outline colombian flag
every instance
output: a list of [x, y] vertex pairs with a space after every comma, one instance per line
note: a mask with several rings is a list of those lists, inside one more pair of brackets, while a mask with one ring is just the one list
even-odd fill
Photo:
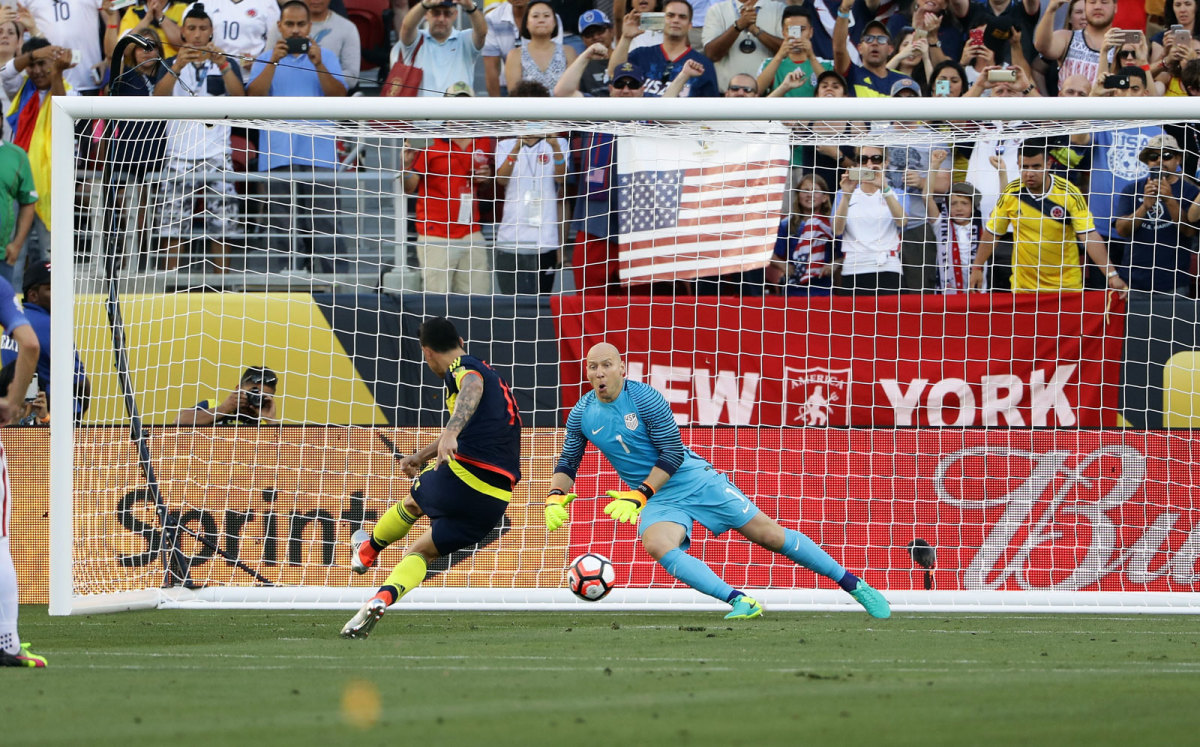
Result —
[[26, 79], [7, 113], [7, 119], [14, 133], [13, 142], [27, 151], [38, 197], [36, 212], [46, 226], [51, 227], [51, 111], [49, 94], [42, 101], [32, 81]]

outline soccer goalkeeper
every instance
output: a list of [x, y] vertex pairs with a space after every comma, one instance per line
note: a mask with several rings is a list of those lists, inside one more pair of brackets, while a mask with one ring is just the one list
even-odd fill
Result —
[[697, 590], [733, 606], [725, 619], [748, 619], [762, 615], [761, 603], [724, 582], [704, 562], [687, 554], [693, 523], [698, 521], [717, 536], [732, 528], [751, 541], [836, 582], [877, 619], [890, 617], [890, 606], [882, 594], [845, 569], [803, 533], [784, 528], [761, 511], [724, 475], [683, 445], [672, 411], [663, 396], [648, 384], [625, 380], [625, 366], [618, 349], [604, 342], [589, 349], [585, 369], [593, 391], [582, 396], [567, 418], [565, 446], [552, 479], [545, 514], [547, 530], [554, 531], [568, 520], [567, 505], [576, 497], [571, 491], [587, 441], [594, 442], [631, 490], [609, 492], [604, 512], [619, 522], [638, 523], [643, 547], [669, 574]]
[[[361, 574], [375, 564], [380, 550], [405, 537], [420, 516], [429, 515], [432, 528], [413, 543], [377, 592], [340, 630], [343, 638], [365, 638], [390, 606], [423, 581], [432, 560], [481, 541], [500, 522], [520, 476], [520, 443], [522, 422], [517, 404], [506, 382], [489, 365], [465, 352], [462, 341], [452, 322], [440, 317], [425, 320], [418, 333], [426, 363], [433, 372], [445, 381], [450, 418], [437, 440], [401, 461], [400, 467], [414, 479], [409, 497], [388, 509], [370, 532], [359, 530], [352, 537], [352, 570]], [[422, 470], [421, 466], [436, 455], [436, 462]]]

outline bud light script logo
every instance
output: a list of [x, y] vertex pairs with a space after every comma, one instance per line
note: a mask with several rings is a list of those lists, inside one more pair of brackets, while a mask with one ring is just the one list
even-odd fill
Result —
[[784, 408], [784, 424], [791, 426], [821, 427], [829, 425], [849, 425], [850, 390], [849, 385], [850, 369], [835, 369], [817, 368], [799, 369], [788, 367], [785, 369], [786, 381]]

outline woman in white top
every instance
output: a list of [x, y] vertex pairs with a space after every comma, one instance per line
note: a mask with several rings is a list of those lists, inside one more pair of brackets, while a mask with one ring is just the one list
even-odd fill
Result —
[[[496, 256], [494, 265], [498, 292], [505, 295], [548, 293], [553, 289], [556, 268], [560, 265], [561, 238], [559, 210], [559, 190], [565, 179], [567, 143], [562, 138], [537, 134], [499, 140], [496, 146], [496, 182], [498, 193], [504, 195], [503, 216], [495, 232]], [[519, 96], [521, 89], [532, 84], [524, 83], [512, 89]]]
[[528, 6], [521, 24], [521, 35], [528, 41], [510, 51], [505, 60], [505, 74], [510, 94], [522, 80], [534, 81], [542, 84], [549, 91], [553, 91], [555, 85], [566, 69], [577, 57], [575, 50], [554, 41], [559, 32], [555, 12], [547, 0], [533, 0]]
[[858, 167], [843, 172], [839, 197], [833, 220], [833, 234], [841, 238], [842, 258], [840, 264], [842, 279], [838, 294], [869, 293], [898, 293], [901, 286], [900, 233], [905, 223], [904, 210], [893, 191], [884, 178], [886, 155], [883, 146], [863, 146], [858, 149]]

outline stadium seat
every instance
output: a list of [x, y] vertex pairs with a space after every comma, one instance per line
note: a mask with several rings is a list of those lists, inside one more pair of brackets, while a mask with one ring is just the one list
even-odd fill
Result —
[[[362, 49], [371, 49], [384, 43], [387, 37], [387, 33], [383, 21], [383, 14], [390, 6], [389, 0], [345, 0], [346, 9], [348, 18], [354, 23], [358, 30]], [[363, 57], [361, 65], [361, 71], [374, 69], [378, 66]]]

